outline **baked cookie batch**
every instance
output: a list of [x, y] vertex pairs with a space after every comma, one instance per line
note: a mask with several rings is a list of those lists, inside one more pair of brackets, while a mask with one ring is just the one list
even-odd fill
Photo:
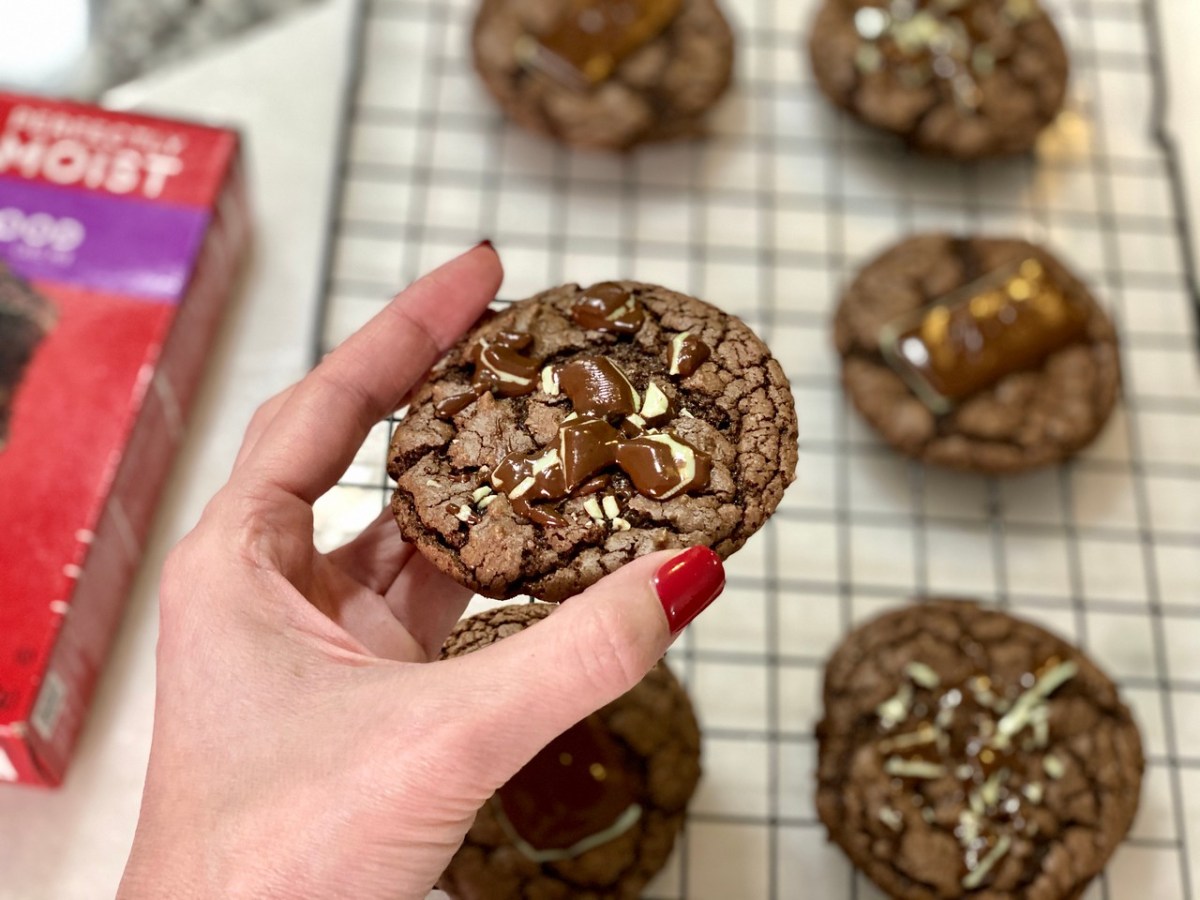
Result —
[[[392, 438], [388, 472], [397, 484], [391, 508], [405, 537], [448, 576], [485, 596], [563, 602], [639, 555], [703, 543], [725, 557], [739, 549], [776, 509], [797, 465], [797, 419], [788, 380], [769, 350], [744, 323], [700, 299], [637, 281], [554, 287], [485, 318], [433, 369]], [[1137, 728], [1110, 679], [1081, 651], [1030, 623], [971, 602], [923, 599], [854, 629], [827, 663], [819, 741], [816, 808], [833, 841], [889, 896], [903, 900], [1076, 900], [1131, 828], [1145, 764]], [[846, 397], [895, 451], [928, 464], [997, 476], [1063, 463], [1097, 438], [1117, 402], [1122, 374], [1115, 326], [1084, 283], [1049, 250], [1020, 239], [934, 234], [910, 235], [865, 264], [837, 301], [832, 327]], [[455, 898], [636, 898], [667, 860], [700, 774], [700, 733], [685, 690], [662, 663], [634, 691], [558, 738], [486, 804], [439, 886]], [[1061, 37], [1037, 0], [825, 0], [810, 27], [807, 50], [817, 84], [829, 101], [863, 123], [894, 134], [913, 152], [965, 161], [1029, 152], [1063, 107], [1070, 65]], [[514, 123], [576, 148], [627, 152], [646, 142], [703, 135], [705, 115], [731, 86], [735, 35], [716, 0], [482, 0], [470, 35], [476, 68], [488, 92]], [[548, 602], [502, 607], [459, 624], [443, 653], [457, 656], [533, 626], [554, 608]]]

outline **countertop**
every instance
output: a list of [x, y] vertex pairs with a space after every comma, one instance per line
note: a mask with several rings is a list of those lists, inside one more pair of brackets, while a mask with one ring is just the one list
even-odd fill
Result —
[[259, 402], [301, 377], [308, 365], [321, 257], [353, 0], [333, 0], [282, 22], [279, 27], [247, 33], [209, 57], [111, 92], [108, 104], [238, 124], [245, 136], [256, 221], [255, 247], [212, 357], [188, 434], [156, 518], [146, 556], [65, 788], [54, 792], [7, 787], [0, 792], [0, 897], [4, 900], [89, 900], [114, 894], [132, 838], [147, 758], [153, 712], [158, 572], [168, 550], [192, 527], [205, 503], [226, 478], [246, 424]]
[[[63, 790], [52, 792], [5, 787], [0, 790], [0, 900], [71, 900], [111, 896], [119, 880], [135, 824], [149, 742], [153, 708], [157, 576], [166, 552], [193, 525], [208, 498], [224, 482], [248, 418], [261, 401], [302, 375], [308, 365], [341, 94], [353, 0], [328, 0], [322, 5], [267, 30], [249, 34], [216, 54], [111, 93], [109, 103], [236, 122], [246, 134], [258, 232], [254, 254], [208, 371], [189, 434], [154, 527], [154, 534], [72, 771]], [[1200, 97], [1200, 66], [1194, 59], [1195, 36], [1200, 34], [1200, 5], [1191, 0], [1159, 0], [1172, 98]], [[1181, 143], [1193, 223], [1200, 222], [1200, 124], [1190, 103], [1175, 102], [1172, 132]], [[1193, 255], [1200, 259], [1200, 235], [1193, 233]]]

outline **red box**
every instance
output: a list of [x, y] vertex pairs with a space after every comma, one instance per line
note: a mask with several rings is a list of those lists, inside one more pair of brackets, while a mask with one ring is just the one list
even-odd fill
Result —
[[0, 93], [0, 780], [53, 786], [62, 780], [135, 572], [156, 501], [182, 434], [185, 416], [248, 238], [248, 215], [236, 132]]

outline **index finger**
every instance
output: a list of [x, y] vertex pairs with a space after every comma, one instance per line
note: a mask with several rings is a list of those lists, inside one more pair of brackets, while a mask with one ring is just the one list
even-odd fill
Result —
[[485, 242], [420, 279], [392, 300], [379, 314], [331, 353], [298, 384], [235, 473], [236, 478], [272, 485], [311, 503], [332, 487], [347, 469], [371, 428], [394, 410], [407, 392], [480, 316], [497, 293], [504, 273], [495, 250]]

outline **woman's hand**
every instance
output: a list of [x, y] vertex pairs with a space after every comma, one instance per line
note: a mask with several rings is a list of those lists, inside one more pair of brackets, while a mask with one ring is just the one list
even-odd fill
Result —
[[466, 657], [430, 664], [469, 600], [469, 593], [436, 570], [408, 545], [387, 513], [349, 544], [326, 555], [313, 548], [313, 502], [338, 482], [373, 425], [393, 411], [432, 365], [478, 318], [499, 288], [502, 273], [496, 253], [485, 243], [413, 285], [299, 383], [265, 404], [252, 421], [229, 482], [211, 502], [195, 530], [172, 552], [162, 577], [156, 725], [140, 821], [120, 898], [423, 898], [440, 875], [485, 800], [555, 735], [632, 688], [664, 653], [676, 633], [717, 596], [725, 581], [719, 561], [709, 550], [657, 554], [631, 563], [519, 635]]

